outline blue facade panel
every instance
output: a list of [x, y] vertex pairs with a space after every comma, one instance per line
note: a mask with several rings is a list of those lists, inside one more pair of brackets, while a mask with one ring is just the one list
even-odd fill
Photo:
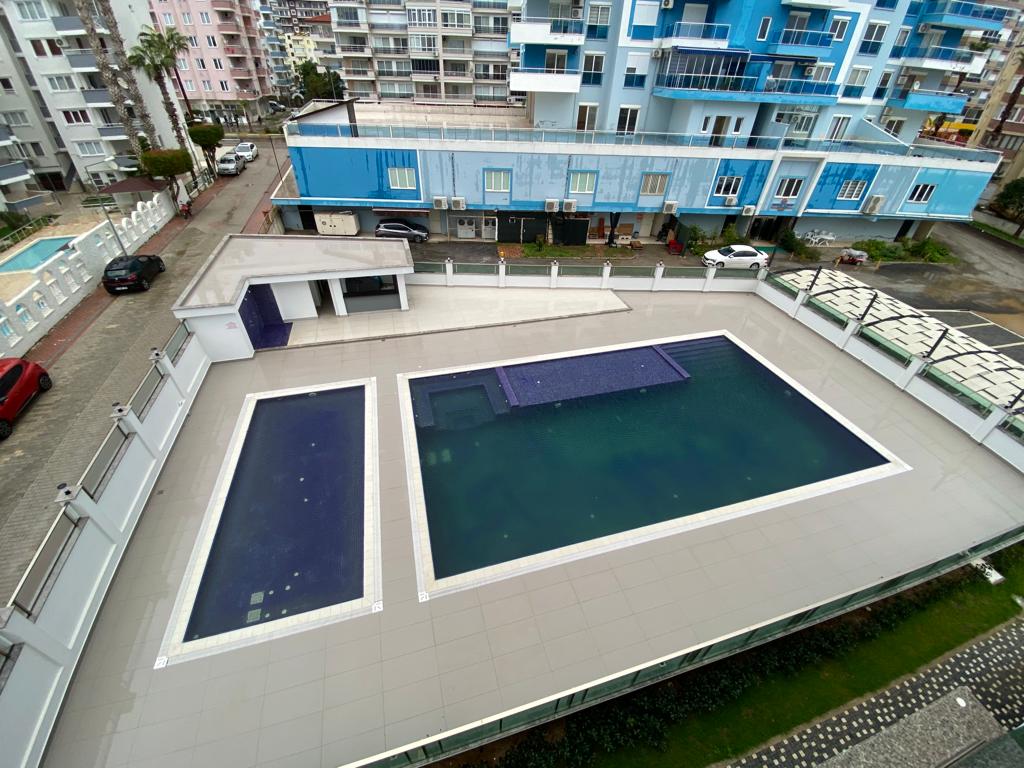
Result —
[[[738, 207], [757, 204], [771, 169], [771, 162], [766, 160], [745, 160], [723, 159], [719, 163], [714, 182], [720, 176], [737, 176], [741, 177], [740, 187], [738, 197]], [[710, 194], [707, 201], [708, 207], [725, 207], [727, 198]], [[714, 184], [710, 191], [714, 193]]]
[[[337, 198], [359, 200], [420, 200], [421, 181], [416, 151], [407, 149], [357, 149], [322, 147], [291, 147], [289, 151], [300, 196], [315, 198]], [[416, 185], [414, 189], [391, 189], [388, 168], [412, 168], [416, 170]]]
[[[900, 212], [912, 214], [928, 214], [936, 216], [952, 216], [969, 217], [976, 201], [985, 187], [989, 178], [987, 174], [942, 169], [926, 168], [920, 170], [904, 193]], [[928, 202], [923, 204], [911, 203], [906, 200], [911, 191], [917, 184], [934, 184], [935, 189]]]
[[[827, 163], [809, 200], [806, 208], [816, 210], [859, 211], [863, 204], [864, 198], [871, 186], [880, 167], [873, 164]], [[838, 200], [838, 193], [846, 181], [866, 181], [865, 195], [857, 200]]]

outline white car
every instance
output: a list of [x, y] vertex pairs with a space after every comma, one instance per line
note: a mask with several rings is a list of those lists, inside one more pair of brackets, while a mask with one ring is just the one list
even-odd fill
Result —
[[258, 148], [253, 142], [242, 142], [237, 144], [233, 151], [237, 155], [241, 157], [247, 162], [251, 162], [258, 157]]
[[769, 256], [765, 253], [751, 246], [739, 244], [726, 246], [719, 249], [706, 252], [702, 258], [702, 263], [706, 266], [713, 266], [719, 268], [746, 268], [757, 269], [768, 266]]

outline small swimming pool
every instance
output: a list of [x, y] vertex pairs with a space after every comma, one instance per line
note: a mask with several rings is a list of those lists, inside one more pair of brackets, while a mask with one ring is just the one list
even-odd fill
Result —
[[568, 356], [515, 361], [482, 368], [409, 376], [405, 408], [414, 525], [423, 593], [444, 592], [534, 569], [814, 495], [905, 469], [894, 456], [724, 333]]
[[72, 241], [75, 237], [49, 237], [37, 239], [29, 245], [0, 263], [0, 272], [21, 271], [31, 270], [46, 262]]
[[297, 630], [372, 609], [377, 598], [376, 515], [376, 423], [372, 379], [358, 382], [253, 395], [248, 398], [210, 504], [162, 650], [163, 657], [215, 650]]

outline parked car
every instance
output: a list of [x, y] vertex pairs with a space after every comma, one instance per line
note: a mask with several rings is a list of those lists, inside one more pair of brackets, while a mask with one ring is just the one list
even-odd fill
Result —
[[269, 101], [268, 106], [272, 113], [277, 113], [285, 111], [285, 106], [275, 101]]
[[767, 254], [751, 246], [739, 244], [726, 246], [717, 250], [712, 250], [705, 253], [702, 258], [702, 263], [706, 266], [714, 266], [720, 268], [745, 268], [758, 269], [762, 267], [767, 267], [770, 259]]
[[152, 281], [160, 273], [165, 271], [166, 267], [160, 256], [137, 254], [133, 256], [126, 256], [116, 257], [107, 264], [102, 279], [102, 284], [109, 293], [114, 294], [135, 289], [144, 291], [149, 289]]
[[255, 160], [258, 156], [258, 148], [253, 142], [240, 142], [233, 150], [234, 154], [244, 159], [247, 163]]
[[52, 379], [44, 368], [38, 364], [21, 358], [0, 358], [0, 440], [6, 439], [12, 433], [14, 420], [40, 392], [48, 391], [53, 385]]
[[246, 162], [244, 158], [230, 151], [217, 160], [217, 172], [219, 176], [230, 175], [238, 175], [244, 170]]
[[429, 231], [426, 227], [401, 219], [388, 218], [380, 220], [375, 229], [375, 237], [392, 237], [403, 238], [418, 243], [424, 242], [429, 239]]

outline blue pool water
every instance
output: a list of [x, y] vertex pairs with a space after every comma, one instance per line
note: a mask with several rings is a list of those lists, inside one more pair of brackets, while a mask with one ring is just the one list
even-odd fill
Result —
[[356, 599], [363, 595], [364, 473], [364, 388], [360, 386], [259, 400], [252, 415], [183, 640], [190, 641]]
[[410, 383], [435, 577], [442, 578], [825, 480], [887, 463], [887, 459], [724, 336], [649, 347], [416, 379]]
[[31, 270], [43, 263], [53, 256], [67, 244], [72, 241], [74, 237], [52, 237], [39, 239], [4, 262], [0, 263], [0, 272]]

